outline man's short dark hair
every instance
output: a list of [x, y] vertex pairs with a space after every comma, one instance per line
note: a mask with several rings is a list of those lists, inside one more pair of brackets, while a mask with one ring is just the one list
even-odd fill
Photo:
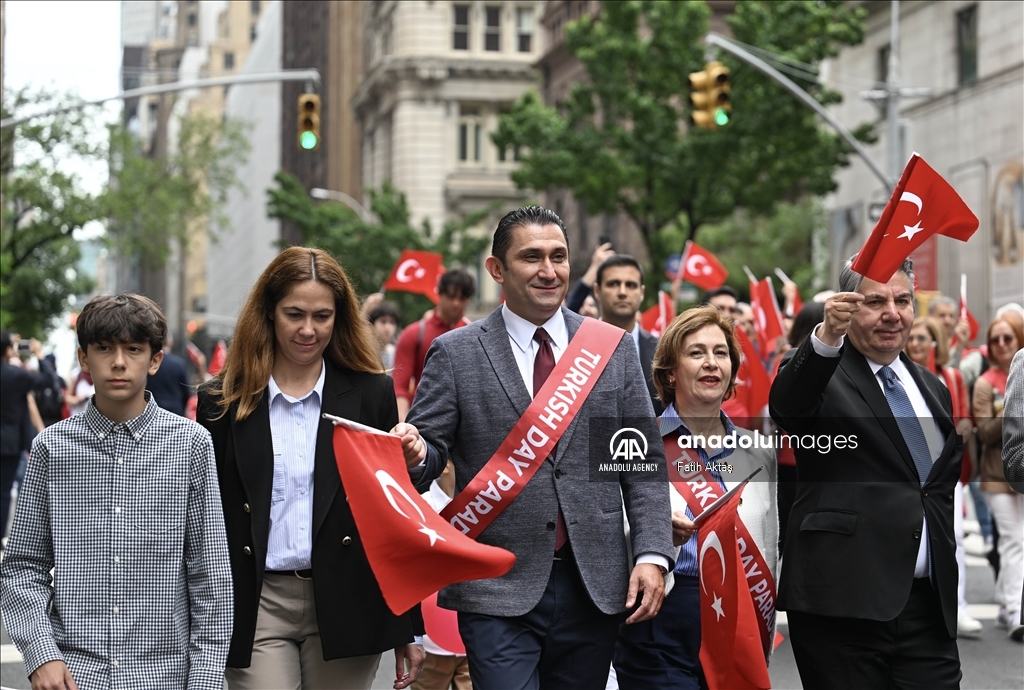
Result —
[[0, 333], [0, 352], [6, 352], [7, 349], [13, 347], [13, 335], [10, 331], [6, 330], [2, 330]]
[[392, 318], [396, 324], [401, 324], [400, 313], [397, 307], [393, 302], [387, 301], [383, 301], [369, 313], [368, 318], [369, 323], [374, 324], [378, 319], [388, 317]]
[[624, 266], [633, 267], [639, 271], [640, 279], [640, 284], [644, 285], [644, 271], [640, 263], [633, 256], [622, 254], [616, 254], [604, 260], [599, 266], [596, 273], [596, 284], [600, 286], [603, 281], [603, 272], [608, 268]]
[[708, 291], [706, 291], [702, 299], [702, 304], [710, 304], [710, 300], [715, 297], [723, 295], [727, 295], [732, 297], [737, 300], [739, 297], [738, 292], [733, 288], [727, 285], [722, 286]]
[[553, 211], [539, 206], [524, 206], [509, 212], [500, 220], [493, 237], [491, 253], [500, 261], [503, 266], [507, 267], [507, 254], [512, 242], [512, 230], [516, 228], [535, 224], [540, 226], [555, 225], [560, 229], [568, 246], [567, 231], [563, 222]]
[[116, 295], [103, 295], [95, 297], [87, 303], [77, 319], [76, 328], [80, 347], [87, 352], [89, 344], [110, 344], [149, 343], [152, 356], [161, 351], [167, 332], [166, 320], [159, 306], [147, 297], [131, 293], [123, 293]]
[[476, 284], [474, 277], [464, 269], [456, 268], [447, 271], [441, 275], [438, 285], [438, 292], [440, 295], [455, 296], [460, 296], [466, 299], [472, 298], [475, 294]]

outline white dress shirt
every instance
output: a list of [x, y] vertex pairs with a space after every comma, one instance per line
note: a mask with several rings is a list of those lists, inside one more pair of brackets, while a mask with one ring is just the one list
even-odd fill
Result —
[[267, 570], [300, 570], [311, 568], [313, 488], [313, 478], [316, 442], [326, 370], [322, 362], [319, 379], [313, 389], [301, 398], [295, 398], [282, 392], [272, 375], [268, 384], [271, 432], [273, 441], [274, 463], [268, 546], [265, 566]]
[[[506, 304], [502, 308], [502, 314], [512, 349], [526, 389], [533, 398], [533, 382], [534, 362], [540, 345], [533, 339], [538, 326], [512, 312]], [[563, 315], [559, 310], [541, 326], [547, 332], [550, 339], [556, 364], [567, 348], [568, 334]], [[666, 574], [670, 569], [669, 560], [660, 554], [652, 553], [643, 553], [636, 558], [636, 563], [652, 563], [658, 565]]]
[[[900, 381], [913, 407], [925, 437], [929, 452], [931, 462], [933, 465], [943, 450], [944, 443], [940, 429], [922, 394], [904, 363], [897, 357], [889, 366]], [[928, 577], [927, 556], [928, 532], [927, 522], [922, 514], [923, 524], [915, 568], [915, 577]], [[816, 353], [825, 357], [838, 357], [846, 336], [841, 337], [837, 345], [833, 347], [825, 344], [816, 336], [817, 326], [812, 332], [812, 346]], [[885, 395], [885, 384], [879, 372], [885, 365], [873, 361], [865, 356], [875, 380]]]

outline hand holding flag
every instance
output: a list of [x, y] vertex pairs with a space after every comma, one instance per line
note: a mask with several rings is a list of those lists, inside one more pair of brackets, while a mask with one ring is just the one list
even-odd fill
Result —
[[[478, 543], [462, 534], [436, 513], [415, 490], [409, 478], [400, 437], [345, 420], [325, 415], [335, 423], [333, 446], [342, 484], [358, 530], [358, 535], [387, 605], [397, 615], [403, 613], [438, 590], [454, 582], [497, 577], [507, 573], [515, 561], [515, 556], [507, 550]], [[415, 575], [410, 577], [410, 565], [415, 567]]]
[[932, 235], [939, 234], [966, 242], [978, 228], [979, 221], [952, 187], [915, 152], [909, 161], [878, 222], [854, 261], [852, 270], [879, 283], [887, 283], [906, 258]]

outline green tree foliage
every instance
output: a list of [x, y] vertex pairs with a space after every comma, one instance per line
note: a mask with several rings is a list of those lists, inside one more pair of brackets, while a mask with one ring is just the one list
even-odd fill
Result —
[[[475, 264], [479, 253], [489, 246], [490, 238], [473, 236], [468, 230], [480, 222], [492, 209], [486, 208], [469, 216], [459, 223], [448, 222], [436, 235], [426, 220], [419, 230], [412, 225], [406, 197], [386, 179], [380, 190], [369, 190], [370, 208], [375, 218], [368, 223], [345, 204], [314, 201], [295, 176], [283, 171], [274, 176], [278, 185], [267, 190], [267, 211], [269, 217], [290, 221], [298, 228], [301, 245], [322, 248], [337, 258], [355, 284], [358, 293], [365, 295], [379, 290], [404, 249], [417, 249], [441, 253], [447, 266]], [[408, 321], [417, 318], [433, 304], [425, 297], [402, 292], [387, 293], [387, 298], [397, 303]]]
[[815, 230], [827, 222], [824, 210], [815, 199], [805, 198], [795, 203], [784, 202], [777, 204], [770, 216], [752, 216], [743, 210], [719, 223], [706, 225], [702, 232], [702, 245], [713, 251], [729, 272], [728, 284], [745, 296], [748, 292], [748, 281], [742, 267], [747, 265], [759, 280], [771, 275], [777, 294], [781, 299], [781, 283], [774, 273], [776, 267], [780, 268], [799, 286], [802, 297], [806, 302], [813, 293], [814, 270], [811, 258], [811, 239]]
[[109, 219], [108, 239], [121, 255], [138, 261], [143, 268], [155, 269], [164, 266], [172, 247], [172, 240], [186, 241], [191, 234], [199, 229], [224, 227], [228, 221], [222, 210], [230, 189], [240, 186], [234, 171], [246, 161], [250, 148], [245, 125], [239, 120], [218, 118], [198, 113], [191, 113], [181, 118], [176, 147], [164, 158], [144, 156], [139, 149], [139, 140], [119, 125], [110, 127], [111, 180], [103, 201], [105, 216]]
[[[81, 253], [73, 234], [96, 217], [99, 207], [98, 198], [82, 190], [80, 177], [66, 164], [70, 160], [96, 160], [101, 150], [89, 142], [88, 116], [80, 110], [1, 130], [0, 142], [3, 185], [0, 217], [0, 326], [34, 337], [43, 337], [54, 317], [62, 313], [70, 296], [88, 291], [92, 286], [74, 269]], [[3, 117], [20, 115], [26, 111], [58, 108], [71, 102], [52, 93], [22, 91], [4, 93]]]
[[[538, 190], [569, 188], [593, 213], [623, 211], [637, 224], [653, 259], [667, 248], [678, 253], [685, 238], [695, 238], [702, 225], [727, 218], [740, 207], [755, 215], [769, 215], [777, 202], [832, 191], [835, 168], [848, 164], [849, 147], [835, 134], [820, 127], [813, 113], [766, 76], [724, 54], [719, 60], [732, 70], [733, 122], [726, 128], [710, 131], [689, 128], [689, 73], [704, 69], [706, 49], [701, 39], [708, 30], [709, 9], [704, 2], [635, 1], [603, 2], [597, 17], [585, 16], [565, 26], [566, 47], [584, 64], [588, 79], [571, 87], [565, 99], [554, 107], [545, 106], [535, 92], [527, 92], [501, 121], [492, 138], [499, 147], [517, 147], [523, 162], [512, 178], [520, 187]], [[864, 10], [839, 0], [739, 1], [727, 22], [737, 40], [813, 66], [842, 47], [862, 41]], [[808, 79], [795, 80], [823, 104], [839, 102], [841, 96]], [[674, 247], [659, 247], [658, 231], [675, 227]], [[865, 140], [871, 135], [867, 125], [854, 133]]]

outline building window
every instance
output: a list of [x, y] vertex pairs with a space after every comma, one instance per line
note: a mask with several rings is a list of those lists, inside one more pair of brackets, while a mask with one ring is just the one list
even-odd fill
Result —
[[257, 28], [255, 24], [250, 27], [250, 41], [253, 42], [256, 40], [257, 36]]
[[532, 49], [532, 37], [534, 29], [533, 8], [517, 8], [516, 13], [517, 39], [517, 50], [522, 53], [529, 53]]
[[485, 23], [484, 46], [485, 50], [495, 52], [500, 51], [500, 22], [501, 8], [489, 6], [485, 8]]
[[458, 158], [460, 162], [468, 162], [477, 163], [481, 161], [482, 124], [479, 108], [461, 106], [460, 111], [458, 134]]
[[187, 17], [187, 23], [189, 27], [195, 27], [197, 22], [197, 18], [195, 13], [189, 13]]
[[259, 16], [261, 8], [261, 4], [260, 0], [251, 0], [250, 6], [251, 16]]
[[453, 49], [458, 50], [468, 50], [469, 28], [469, 5], [453, 5]]
[[977, 79], [978, 75], [977, 52], [977, 4], [958, 12], [956, 16], [957, 26], [957, 38], [959, 77], [959, 84], [969, 83]]
[[224, 52], [224, 69], [229, 70], [234, 69], [235, 63], [235, 56], [233, 52]]

